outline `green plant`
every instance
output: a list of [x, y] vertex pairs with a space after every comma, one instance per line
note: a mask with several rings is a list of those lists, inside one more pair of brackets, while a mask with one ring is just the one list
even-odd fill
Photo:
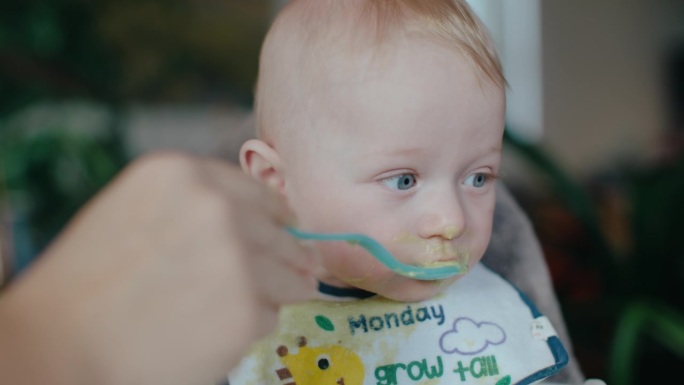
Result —
[[[23, 220], [30, 224], [28, 237], [31, 241], [33, 251], [38, 251], [44, 247], [62, 227], [76, 210], [115, 174], [125, 162], [111, 138], [95, 138], [84, 134], [74, 133], [61, 129], [47, 129], [30, 134], [22, 130], [0, 130], [0, 163], [6, 189], [14, 218]], [[25, 264], [32, 255], [22, 257], [21, 264]]]
[[610, 366], [610, 373], [611, 383], [623, 385], [630, 385], [634, 383], [636, 369], [635, 364], [638, 358], [639, 342], [643, 337], [650, 337], [676, 354], [684, 361], [684, 316], [667, 305], [641, 302], [634, 302], [628, 306], [618, 322], [613, 344]]

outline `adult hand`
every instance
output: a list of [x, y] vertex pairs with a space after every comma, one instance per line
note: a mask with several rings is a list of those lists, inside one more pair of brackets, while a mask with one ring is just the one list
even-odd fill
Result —
[[273, 193], [242, 174], [239, 169], [215, 160], [204, 160], [178, 154], [160, 154], [146, 157], [132, 164], [77, 215], [42, 257], [0, 297], [0, 382], [10, 384], [212, 384], [237, 363], [247, 347], [274, 327], [279, 305], [314, 298], [316, 291], [312, 271], [319, 265], [314, 251], [304, 248], [282, 229], [291, 219], [291, 214]]

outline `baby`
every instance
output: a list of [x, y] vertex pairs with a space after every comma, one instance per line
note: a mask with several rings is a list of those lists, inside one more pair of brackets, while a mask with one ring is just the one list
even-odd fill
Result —
[[[490, 240], [495, 202], [495, 183], [500, 167], [505, 108], [505, 79], [489, 35], [464, 1], [440, 0], [292, 0], [275, 21], [263, 44], [256, 95], [257, 139], [248, 141], [241, 147], [240, 160], [244, 171], [276, 190], [298, 216], [298, 228], [316, 232], [363, 233], [381, 242], [395, 257], [406, 264], [425, 265], [454, 262], [474, 272]], [[452, 303], [477, 301], [485, 291], [457, 299], [473, 287], [491, 282], [489, 276], [467, 274], [436, 281], [416, 280], [395, 274], [360, 247], [342, 242], [317, 242], [325, 269], [318, 274], [322, 293], [334, 301], [302, 305], [283, 312], [281, 325], [273, 340], [258, 347], [230, 379], [232, 383], [287, 383], [288, 378], [300, 385], [323, 383], [351, 385], [355, 383], [394, 384], [435, 378], [449, 375], [460, 382], [480, 381], [487, 376], [510, 384], [538, 369], [527, 368], [516, 378], [503, 362], [507, 354], [486, 355], [485, 349], [511, 339], [514, 333], [491, 318], [504, 310], [497, 305], [474, 318], [457, 315]], [[452, 349], [446, 332], [471, 327], [476, 335], [487, 326], [490, 333], [482, 346]], [[454, 298], [444, 296], [451, 287], [459, 287]], [[521, 301], [517, 293], [511, 289], [512, 301]], [[551, 357], [551, 365], [563, 366]], [[493, 294], [489, 297], [503, 298], [507, 295]], [[339, 301], [373, 297], [345, 303]], [[521, 334], [529, 333], [528, 323]]]
[[[489, 242], [495, 199], [494, 183], [499, 169], [504, 125], [504, 78], [491, 42], [466, 5], [456, 1], [323, 1], [293, 1], [276, 20], [265, 41], [261, 57], [256, 102], [258, 139], [246, 142], [240, 151], [243, 170], [280, 192], [297, 215], [302, 229], [320, 232], [359, 232], [380, 241], [403, 263], [416, 264], [455, 260], [472, 267], [480, 260]], [[431, 298], [456, 278], [436, 282], [412, 280], [392, 273], [361, 248], [344, 243], [318, 244], [327, 271], [321, 273], [320, 281], [336, 287], [356, 287], [394, 300], [413, 301]]]

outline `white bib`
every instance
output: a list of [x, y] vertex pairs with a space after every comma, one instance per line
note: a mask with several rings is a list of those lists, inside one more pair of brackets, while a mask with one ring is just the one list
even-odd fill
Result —
[[283, 308], [276, 332], [256, 345], [228, 377], [230, 385], [357, 385], [466, 384], [489, 385], [531, 384], [554, 374], [567, 363], [568, 356], [549, 321], [511, 284], [479, 263], [464, 277], [457, 281], [435, 298], [419, 303], [396, 302], [375, 296], [367, 299], [343, 302], [317, 301]]

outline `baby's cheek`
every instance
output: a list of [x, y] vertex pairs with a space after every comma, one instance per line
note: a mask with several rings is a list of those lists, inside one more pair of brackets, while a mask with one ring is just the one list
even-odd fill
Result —
[[323, 264], [330, 274], [337, 276], [340, 279], [361, 279], [373, 274], [377, 269], [381, 267], [380, 263], [360, 246], [342, 242], [328, 242], [319, 244], [319, 249], [323, 257]]
[[486, 251], [487, 246], [486, 242], [481, 244], [477, 245], [472, 248], [469, 254], [468, 266], [471, 268], [478, 264], [484, 255], [485, 250]]

